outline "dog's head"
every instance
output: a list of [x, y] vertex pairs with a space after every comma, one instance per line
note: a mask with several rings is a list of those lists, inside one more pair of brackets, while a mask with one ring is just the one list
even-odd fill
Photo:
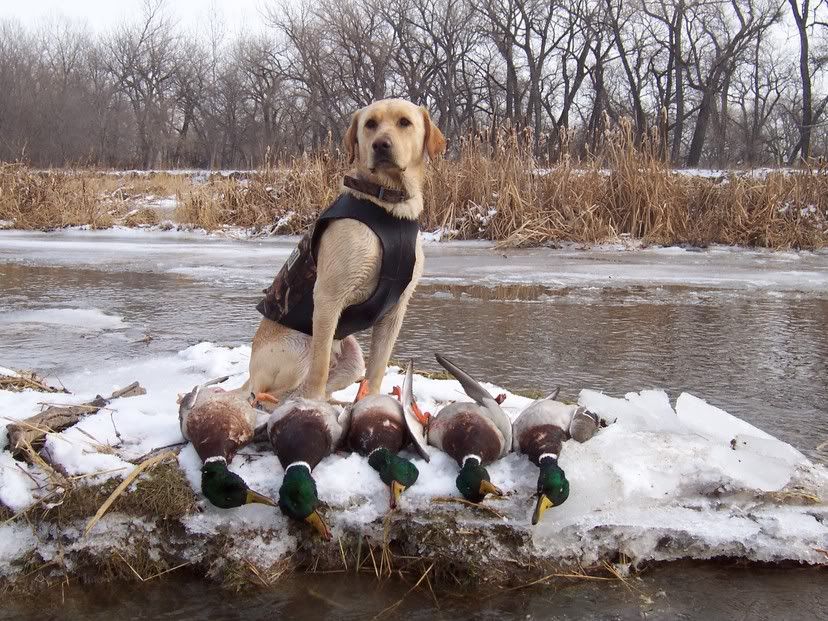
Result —
[[443, 152], [446, 146], [446, 141], [442, 133], [432, 121], [427, 110], [403, 99], [385, 99], [373, 103], [354, 113], [344, 141], [350, 162], [355, 162], [374, 173], [396, 175], [404, 173], [407, 169], [422, 166], [426, 154], [432, 158]]

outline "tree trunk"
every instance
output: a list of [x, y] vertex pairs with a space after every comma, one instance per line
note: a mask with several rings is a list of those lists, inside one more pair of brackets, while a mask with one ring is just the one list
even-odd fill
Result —
[[689, 151], [686, 162], [687, 167], [697, 167], [700, 161], [713, 106], [713, 92], [709, 89], [704, 91]]
[[[813, 119], [812, 108], [812, 88], [809, 64], [809, 42], [807, 30], [807, 23], [809, 8], [809, 0], [803, 0], [801, 14], [795, 0], [789, 0], [800, 39], [800, 51], [799, 66], [802, 85], [802, 115], [800, 131], [799, 152], [802, 159], [806, 161], [810, 156], [810, 148]], [[789, 164], [793, 164], [796, 158], [796, 150], [791, 155]]]
[[683, 136], [683, 128], [685, 111], [683, 67], [682, 48], [682, 42], [683, 14], [684, 6], [682, 2], [678, 9], [674, 30], [675, 34], [674, 48], [675, 70], [675, 89], [676, 111], [675, 123], [673, 133], [673, 140], [671, 152], [671, 162], [679, 162]]

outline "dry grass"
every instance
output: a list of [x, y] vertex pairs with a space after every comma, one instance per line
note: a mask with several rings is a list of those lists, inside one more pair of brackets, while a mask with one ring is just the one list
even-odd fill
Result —
[[457, 239], [482, 238], [499, 241], [505, 246], [531, 246], [562, 240], [591, 243], [615, 239], [624, 235], [654, 243], [668, 244], [687, 243], [701, 245], [717, 243], [778, 248], [818, 248], [828, 242], [828, 175], [824, 169], [771, 173], [764, 178], [735, 175], [724, 181], [675, 173], [657, 157], [657, 135], [636, 148], [628, 123], [606, 135], [598, 157], [576, 164], [566, 157], [554, 168], [542, 171], [527, 146], [532, 136], [503, 131], [462, 142], [459, 162], [438, 161], [429, 182], [424, 223], [427, 229], [442, 227]]
[[[160, 464], [141, 476], [134, 485], [134, 489], [130, 489], [117, 497], [110, 508], [110, 512], [119, 512], [154, 519], [175, 520], [194, 512], [197, 500], [196, 496], [176, 461]], [[115, 490], [120, 481], [116, 479], [99, 484], [88, 485], [78, 484], [72, 485], [60, 502], [42, 512], [41, 518], [62, 527], [72, 524], [79, 520], [87, 520], [93, 516]]]
[[5, 390], [13, 392], [20, 392], [24, 390], [31, 390], [48, 393], [68, 393], [64, 388], [58, 388], [47, 384], [45, 380], [32, 371], [18, 371], [16, 375], [6, 375], [0, 374], [0, 390]]
[[325, 150], [315, 155], [293, 160], [287, 168], [267, 168], [244, 179], [220, 178], [195, 188], [184, 197], [176, 213], [176, 218], [179, 222], [191, 224], [212, 230], [227, 224], [265, 230], [272, 233], [295, 234], [305, 232], [315, 219], [321, 207], [329, 205], [338, 194], [340, 178], [346, 167], [343, 159]]
[[114, 220], [95, 188], [95, 183], [86, 176], [77, 176], [62, 172], [35, 172], [22, 165], [0, 165], [0, 220], [12, 221], [17, 229], [49, 229], [69, 226], [88, 225], [94, 228], [106, 228], [112, 226]]
[[[427, 230], [442, 228], [448, 238], [494, 240], [505, 246], [535, 246], [564, 240], [590, 244], [629, 236], [649, 243], [706, 245], [711, 243], [778, 248], [820, 248], [828, 243], [828, 171], [821, 167], [774, 172], [761, 177], [739, 174], [710, 178], [675, 173], [659, 158], [657, 134], [636, 145], [629, 123], [607, 132], [594, 156], [578, 163], [566, 155], [551, 169], [531, 155], [532, 135], [503, 129], [462, 139], [456, 159], [434, 161], [426, 185], [422, 227]], [[176, 221], [213, 230], [230, 224], [270, 233], [298, 234], [305, 232], [320, 210], [334, 199], [347, 164], [341, 153], [330, 144], [325, 149], [274, 168], [228, 177], [213, 174], [203, 183], [196, 183], [191, 176], [160, 173], [121, 176], [71, 172], [36, 173], [16, 164], [0, 167], [0, 219], [14, 221], [16, 228], [52, 228], [76, 224], [104, 227], [116, 222], [133, 226], [158, 223], [160, 214], [148, 208], [135, 210], [137, 196], [177, 196]]]

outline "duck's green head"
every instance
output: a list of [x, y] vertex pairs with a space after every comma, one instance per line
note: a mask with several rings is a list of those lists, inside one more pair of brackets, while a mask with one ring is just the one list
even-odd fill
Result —
[[532, 524], [537, 525], [545, 511], [551, 507], [561, 505], [569, 496], [569, 483], [563, 470], [558, 466], [557, 459], [552, 457], [543, 457], [540, 462], [540, 470], [537, 487], [538, 499], [532, 519]]
[[475, 503], [481, 502], [487, 494], [503, 495], [502, 491], [491, 483], [487, 470], [481, 465], [480, 458], [476, 456], [468, 456], [463, 460], [463, 465], [456, 480], [456, 486], [463, 496], [468, 500]]
[[276, 503], [269, 498], [251, 490], [241, 477], [228, 470], [226, 461], [222, 459], [215, 459], [205, 463], [202, 468], [202, 491], [205, 497], [215, 506], [226, 509], [253, 503], [260, 503], [276, 507]]
[[311, 524], [325, 540], [331, 540], [331, 534], [323, 519], [316, 509], [319, 503], [316, 486], [309, 469], [306, 464], [297, 464], [288, 465], [279, 493], [279, 506], [283, 513], [290, 518]]
[[415, 465], [408, 460], [399, 456], [384, 448], [379, 448], [370, 454], [368, 460], [369, 465], [378, 472], [382, 481], [389, 486], [391, 491], [390, 502], [390, 507], [395, 509], [399, 501], [401, 493], [416, 482], [419, 472]]

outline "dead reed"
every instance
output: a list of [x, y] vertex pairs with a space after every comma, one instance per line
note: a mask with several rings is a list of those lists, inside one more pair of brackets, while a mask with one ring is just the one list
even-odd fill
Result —
[[[528, 132], [500, 129], [462, 138], [456, 158], [434, 161], [426, 183], [422, 229], [441, 229], [445, 238], [491, 240], [510, 247], [545, 245], [561, 241], [596, 243], [630, 237], [647, 243], [705, 245], [714, 243], [782, 249], [816, 249], [828, 243], [828, 169], [822, 166], [754, 174], [736, 171], [714, 177], [673, 171], [660, 156], [660, 138], [655, 132], [638, 141], [629, 123], [624, 122], [605, 133], [590, 159], [576, 162], [565, 153], [552, 168], [532, 157], [533, 136]], [[159, 215], [147, 207], [135, 209], [137, 199], [145, 195], [176, 197], [178, 206], [173, 217], [180, 223], [212, 230], [232, 224], [266, 233], [299, 234], [305, 232], [321, 208], [328, 206], [338, 191], [341, 176], [348, 166], [341, 152], [329, 143], [326, 148], [276, 167], [269, 166], [257, 172], [229, 176], [213, 175], [206, 178], [158, 173], [114, 177], [96, 173], [36, 173], [18, 165], [0, 166], [0, 220], [12, 221], [16, 228], [52, 228], [80, 223], [102, 228], [118, 222], [133, 226], [159, 223]]]

